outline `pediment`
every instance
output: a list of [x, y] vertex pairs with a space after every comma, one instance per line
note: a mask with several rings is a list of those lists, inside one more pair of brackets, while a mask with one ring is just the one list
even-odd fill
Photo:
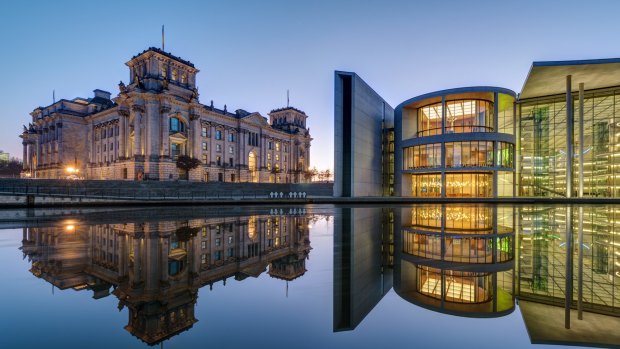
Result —
[[180, 140], [187, 140], [187, 136], [182, 133], [178, 132], [176, 133], [170, 134], [169, 138], [174, 138]]
[[243, 120], [248, 123], [257, 125], [262, 126], [268, 125], [268, 123], [265, 119], [265, 118], [261, 116], [258, 112], [254, 112], [242, 118], [242, 120]]

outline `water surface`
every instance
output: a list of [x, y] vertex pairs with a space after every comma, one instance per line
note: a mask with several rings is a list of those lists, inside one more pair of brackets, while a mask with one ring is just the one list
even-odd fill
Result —
[[[0, 320], [1, 348], [93, 348], [161, 346], [171, 348], [195, 348], [204, 346], [298, 348], [444, 347], [517, 348], [542, 345], [538, 343], [620, 346], [617, 332], [620, 296], [615, 218], [618, 207], [590, 206], [581, 209], [549, 206], [421, 205], [415, 206], [367, 207], [314, 206], [229, 208], [188, 207], [7, 211], [0, 214], [0, 263], [4, 266], [0, 302], [5, 315]], [[572, 290], [570, 329], [565, 329], [567, 286]], [[576, 319], [581, 279], [583, 320]], [[584, 235], [579, 244], [579, 227]]]

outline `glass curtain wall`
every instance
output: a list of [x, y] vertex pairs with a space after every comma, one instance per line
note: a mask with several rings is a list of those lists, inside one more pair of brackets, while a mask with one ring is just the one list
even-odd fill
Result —
[[445, 119], [445, 130], [442, 130], [442, 106], [441, 102], [422, 107], [418, 109], [418, 115], [417, 136], [419, 137], [435, 135], [445, 133], [494, 132], [494, 107], [493, 102], [482, 100], [453, 100], [451, 101], [446, 101]]
[[[566, 195], [567, 153], [566, 117], [566, 104], [563, 96], [551, 99], [521, 102], [520, 110], [521, 150], [519, 172], [520, 185], [518, 195], [523, 196], [556, 197]], [[579, 185], [579, 153], [583, 154], [584, 168], [584, 197], [620, 197], [620, 177], [617, 172], [620, 167], [620, 116], [619, 112], [620, 88], [601, 92], [586, 92], [584, 97], [584, 145], [579, 145], [579, 119], [578, 98], [574, 95], [574, 123], [573, 196], [577, 196]]]
[[[465, 142], [451, 142], [445, 143], [446, 151], [446, 168], [479, 167], [491, 167], [495, 166], [513, 169], [514, 165], [514, 145], [510, 143], [500, 142], [497, 143], [497, 149], [494, 156], [494, 142], [490, 141], [467, 141]], [[434, 168], [441, 167], [441, 160], [442, 156], [440, 143], [434, 143], [404, 148], [404, 164], [403, 168], [407, 170], [429, 168]]]

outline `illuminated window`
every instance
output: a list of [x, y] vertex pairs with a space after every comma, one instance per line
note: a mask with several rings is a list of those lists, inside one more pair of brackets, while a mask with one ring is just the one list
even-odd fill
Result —
[[202, 150], [206, 151], [207, 149], [208, 151], [207, 144], [206, 142], [202, 142]]
[[177, 71], [178, 70], [174, 69], [172, 71], [172, 80], [175, 81], [177, 80]]
[[280, 150], [280, 144], [281, 143], [277, 142], [275, 144], [275, 150], [279, 152]]

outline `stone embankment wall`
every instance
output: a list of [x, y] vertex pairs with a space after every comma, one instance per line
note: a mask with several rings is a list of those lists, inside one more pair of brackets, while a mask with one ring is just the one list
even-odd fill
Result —
[[156, 201], [189, 200], [193, 201], [230, 200], [272, 199], [273, 193], [283, 193], [282, 199], [306, 199], [332, 196], [333, 188], [332, 183], [309, 183], [287, 184], [265, 183], [231, 183], [209, 182], [203, 183], [180, 181], [176, 182], [142, 181], [106, 181], [7, 179], [0, 179], [0, 205], [30, 206], [64, 204], [87, 204], [126, 201]]

